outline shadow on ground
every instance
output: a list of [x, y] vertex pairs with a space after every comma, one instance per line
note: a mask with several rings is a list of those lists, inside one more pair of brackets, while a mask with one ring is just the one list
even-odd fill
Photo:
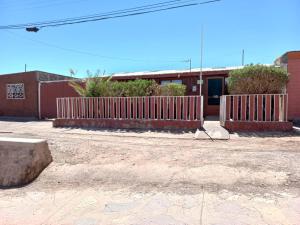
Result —
[[272, 138], [289, 137], [299, 137], [300, 135], [300, 127], [294, 127], [293, 131], [287, 132], [235, 132], [230, 134], [234, 134], [240, 137], [249, 137], [266, 138]]
[[198, 130], [192, 129], [128, 129], [122, 129], [104, 128], [92, 128], [74, 127], [65, 127], [69, 130], [75, 130], [79, 129], [87, 131], [97, 131], [108, 132], [127, 133], [144, 133], [155, 132], [169, 134], [183, 134], [194, 133]]

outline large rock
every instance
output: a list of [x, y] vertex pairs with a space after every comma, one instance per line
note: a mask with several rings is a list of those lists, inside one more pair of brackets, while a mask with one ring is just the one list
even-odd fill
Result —
[[12, 138], [0, 137], [0, 187], [10, 187], [24, 185], [29, 183], [33, 181], [52, 161], [52, 157], [47, 144], [45, 140], [38, 139], [34, 139]]

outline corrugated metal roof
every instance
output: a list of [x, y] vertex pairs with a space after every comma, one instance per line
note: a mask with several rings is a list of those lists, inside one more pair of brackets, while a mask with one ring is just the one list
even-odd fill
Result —
[[[125, 73], [127, 72], [121, 73], [119, 73], [111, 74], [112, 77], [131, 76], [155, 75], [166, 74], [172, 74], [183, 73], [196, 72], [200, 72], [200, 68], [195, 68], [191, 70], [171, 70], [153, 71], [135, 72]], [[231, 71], [231, 70], [243, 68], [243, 66], [238, 66], [236, 67], [229, 67], [211, 68], [203, 68], [202, 70], [203, 72], [220, 71]]]

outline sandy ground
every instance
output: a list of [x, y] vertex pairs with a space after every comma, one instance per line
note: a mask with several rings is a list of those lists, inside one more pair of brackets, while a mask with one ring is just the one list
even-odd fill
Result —
[[102, 130], [62, 129], [52, 128], [50, 122], [18, 122], [0, 121], [0, 136], [47, 138], [54, 161], [34, 182], [27, 186], [15, 189], [0, 190], [0, 225], [7, 225], [51, 225], [104, 225], [108, 224], [133, 225], [176, 225], [180, 224], [219, 225], [300, 225], [300, 135], [296, 133], [282, 134], [234, 134], [229, 141], [194, 140], [192, 132], [169, 133], [165, 132]]

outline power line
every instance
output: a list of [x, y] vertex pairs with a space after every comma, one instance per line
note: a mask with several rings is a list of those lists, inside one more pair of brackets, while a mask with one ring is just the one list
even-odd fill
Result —
[[[86, 19], [90, 19], [102, 17], [106, 16], [110, 16], [122, 13], [126, 13], [135, 12], [138, 10], [143, 10], [152, 9], [152, 8], [165, 6], [167, 4], [174, 4], [174, 3], [178, 4], [178, 2], [182, 2], [182, 0], [174, 0], [176, 1], [171, 1], [154, 4], [143, 6], [137, 7], [121, 10], [112, 11], [107, 13], [97, 14], [90, 15], [86, 16], [76, 17], [58, 20], [47, 21], [41, 22], [30, 23], [24, 24], [12, 25], [8, 25], [9, 27], [16, 28], [20, 27], [24, 28], [24, 26], [33, 26], [46, 25], [55, 23], [59, 23], [68, 22]], [[195, 1], [195, 0], [191, 0], [193, 1]]]
[[213, 0], [200, 2], [196, 0], [172, 0], [174, 1], [169, 1], [137, 7], [120, 10], [113, 11], [106, 13], [99, 14], [95, 14], [91, 15], [64, 19], [39, 22], [20, 24], [0, 26], [0, 29], [24, 29], [30, 27], [36, 27], [40, 28], [49, 27], [54, 27], [82, 23], [119, 18], [134, 16], [152, 13], [164, 11], [193, 6], [217, 2], [222, 0]]
[[59, 23], [75, 21], [87, 19], [91, 19], [116, 15], [120, 14], [136, 12], [138, 11], [145, 10], [155, 9], [155, 8], [177, 4], [180, 2], [185, 3], [193, 1], [197, 1], [195, 0], [173, 0], [171, 1], [170, 1], [159, 3], [136, 7], [120, 10], [110, 11], [112, 12], [94, 14], [86, 16], [75, 17], [57, 20], [53, 20], [40, 22], [28, 23], [24, 24], [12, 25], [7, 25], [7, 26], [19, 28], [20, 27], [24, 28], [25, 25], [27, 27], [30, 26], [49, 25], [55, 23]]

